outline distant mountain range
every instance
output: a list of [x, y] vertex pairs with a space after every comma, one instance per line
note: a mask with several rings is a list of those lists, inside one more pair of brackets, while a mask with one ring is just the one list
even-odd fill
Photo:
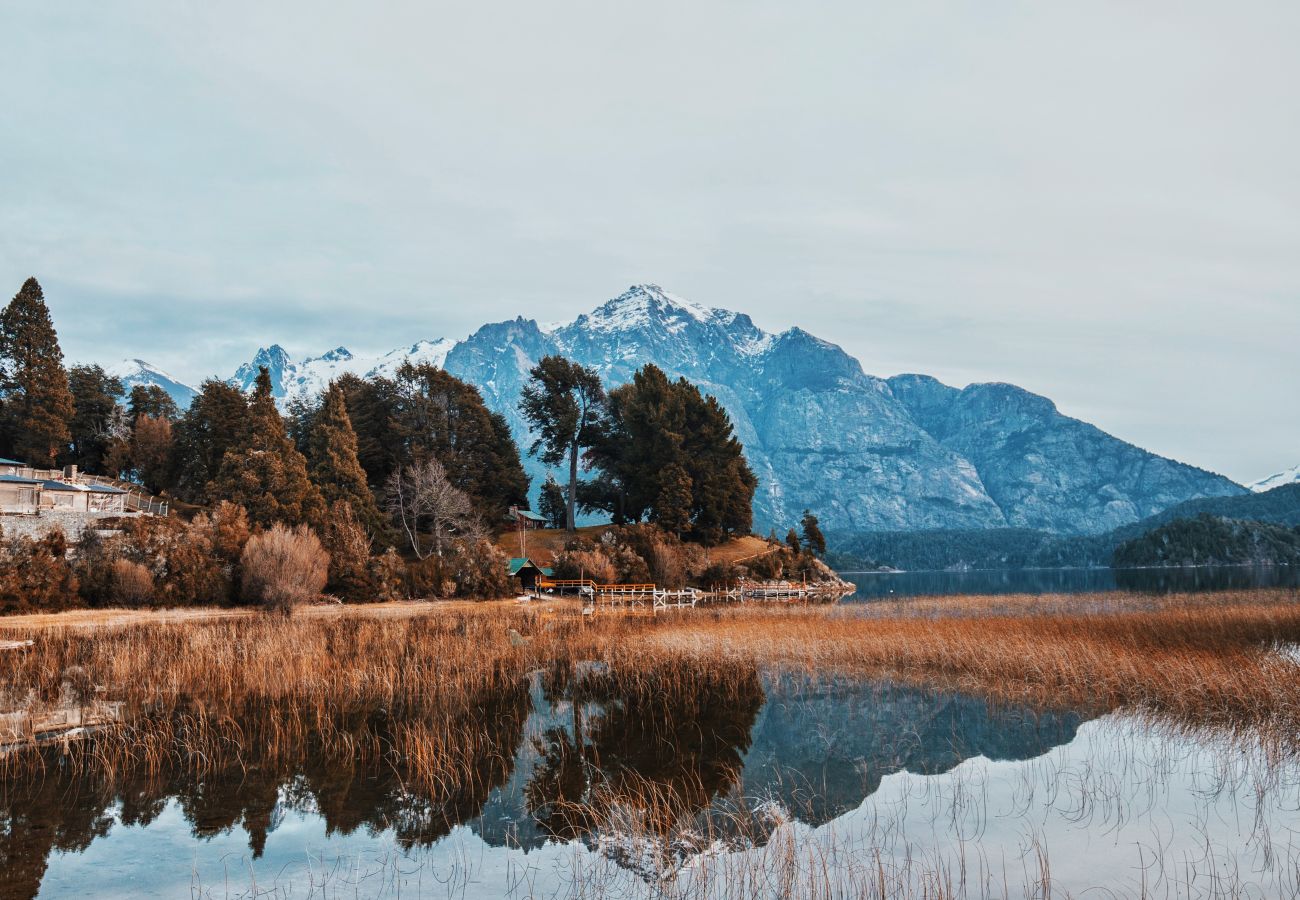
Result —
[[[647, 361], [694, 382], [726, 406], [761, 485], [755, 500], [756, 528], [789, 527], [806, 507], [815, 511], [827, 528], [853, 531], [1018, 528], [1068, 534], [1103, 533], [1192, 498], [1243, 495], [1246, 489], [1224, 477], [1152, 454], [1059, 412], [1051, 401], [1010, 384], [975, 384], [960, 390], [923, 375], [871, 376], [841, 348], [795, 327], [777, 335], [760, 329], [743, 313], [700, 306], [652, 285], [638, 285], [569, 323], [545, 326], [526, 318], [486, 325], [462, 341], [426, 341], [377, 357], [357, 358], [344, 347], [295, 363], [278, 344], [260, 351], [229, 380], [248, 389], [261, 365], [269, 369], [277, 398], [316, 394], [341, 373], [389, 374], [406, 358], [428, 361], [478, 386], [489, 406], [505, 415], [522, 446], [530, 443], [516, 404], [530, 367], [543, 356], [557, 352], [598, 370], [608, 384], [623, 383]], [[193, 391], [139, 360], [124, 377], [132, 383], [158, 383], [186, 404]], [[527, 464], [537, 484], [544, 469], [531, 459]]]
[[1267, 477], [1246, 485], [1251, 490], [1257, 492], [1265, 492], [1281, 486], [1300, 483], [1300, 464], [1290, 469]]

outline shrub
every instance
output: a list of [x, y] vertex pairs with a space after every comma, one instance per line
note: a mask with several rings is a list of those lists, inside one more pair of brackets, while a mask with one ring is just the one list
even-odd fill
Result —
[[457, 596], [484, 599], [503, 597], [512, 594], [513, 588], [508, 572], [509, 559], [490, 540], [478, 539], [457, 542], [452, 558], [455, 569], [455, 592]]
[[371, 583], [374, 587], [373, 599], [379, 602], [407, 599], [409, 595], [407, 587], [407, 569], [405, 563], [393, 548], [389, 548], [386, 552], [371, 559], [370, 568]]
[[206, 536], [216, 557], [232, 569], [238, 562], [251, 533], [247, 513], [242, 506], [223, 500], [209, 513], [198, 515], [193, 522], [193, 527]]
[[289, 615], [295, 606], [316, 599], [324, 589], [328, 576], [329, 556], [314, 533], [304, 526], [292, 528], [277, 524], [266, 531], [250, 537], [241, 556], [242, 594], [245, 600], [261, 604], [269, 610]]
[[154, 599], [155, 587], [152, 574], [144, 565], [124, 558], [117, 558], [109, 564], [109, 585], [113, 604], [128, 606], [139, 606], [151, 603]]
[[358, 520], [351, 504], [340, 500], [332, 505], [327, 516], [323, 544], [330, 558], [327, 586], [330, 592], [349, 602], [369, 602], [374, 599], [375, 587], [372, 579], [371, 562], [371, 541], [364, 528]]
[[78, 581], [66, 558], [67, 542], [61, 531], [55, 530], [39, 540], [21, 537], [7, 543], [0, 552], [0, 613], [60, 610], [72, 605], [78, 597]]
[[612, 583], [618, 580], [617, 570], [603, 549], [573, 549], [564, 551], [556, 555], [553, 564], [555, 576], [560, 579], [570, 579], [585, 578], [604, 583]]
[[190, 525], [178, 519], [158, 517], [143, 517], [125, 522], [123, 537], [125, 544], [123, 555], [147, 568], [154, 579], [156, 602], [162, 605], [179, 606], [220, 603], [230, 598], [232, 573], [214, 551], [208, 528], [200, 521]]

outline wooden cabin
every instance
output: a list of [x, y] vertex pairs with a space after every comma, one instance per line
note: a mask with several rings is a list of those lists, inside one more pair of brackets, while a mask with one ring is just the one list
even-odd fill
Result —
[[509, 565], [508, 573], [511, 577], [519, 579], [521, 591], [531, 591], [536, 590], [538, 579], [543, 577], [550, 578], [553, 574], [553, 570], [549, 567], [542, 567], [535, 564], [527, 557], [511, 558]]
[[540, 515], [531, 511], [512, 506], [507, 514], [506, 519], [515, 529], [524, 530], [535, 530], [545, 528], [545, 519]]
[[0, 513], [20, 515], [36, 515], [40, 507], [42, 481], [14, 474], [0, 474]]

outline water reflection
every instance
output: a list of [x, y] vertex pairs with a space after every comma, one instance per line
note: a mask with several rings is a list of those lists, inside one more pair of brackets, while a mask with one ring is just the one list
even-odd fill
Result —
[[[774, 802], [814, 826], [857, 807], [891, 772], [945, 772], [971, 756], [1028, 759], [1073, 738], [1079, 720], [1071, 714], [1035, 715], [1024, 709], [992, 707], [982, 700], [889, 685], [785, 677], [765, 682], [756, 669], [737, 665], [617, 674], [595, 665], [563, 665], [479, 702], [477, 729], [444, 722], [448, 735], [474, 735], [464, 752], [475, 768], [463, 778], [431, 780], [391, 752], [350, 764], [316, 746], [287, 760], [265, 748], [247, 747], [224, 764], [198, 769], [176, 757], [156, 769], [79, 776], [54, 752], [43, 775], [0, 784], [0, 899], [35, 897], [53, 852], [76, 855], [96, 842], [110, 844], [125, 834], [160, 835], [175, 808], [195, 839], [191, 857], [159, 860], [166, 872], [152, 873], [143, 865], [116, 871], [130, 878], [130, 894], [147, 890], [152, 877], [170, 879], [215, 865], [217, 837], [244, 835], [252, 869], [286, 818], [321, 822], [326, 840], [347, 836], [395, 843], [406, 851], [435, 845], [462, 823], [490, 845], [535, 848], [550, 840], [580, 839], [593, 846], [612, 814], [633, 815], [641, 832], [664, 836], [735, 819], [738, 807], [751, 809]], [[335, 728], [391, 738], [405, 726], [398, 711], [341, 712]], [[280, 846], [278, 859], [309, 856], [311, 844]], [[102, 873], [104, 892], [114, 891], [109, 873]]]
[[1224, 566], [1215, 567], [1156, 569], [1068, 569], [949, 571], [924, 571], [893, 573], [844, 573], [843, 577], [855, 584], [858, 590], [843, 602], [916, 596], [1076, 593], [1093, 593], [1119, 590], [1146, 593], [1186, 593], [1278, 587], [1300, 587], [1300, 566]]

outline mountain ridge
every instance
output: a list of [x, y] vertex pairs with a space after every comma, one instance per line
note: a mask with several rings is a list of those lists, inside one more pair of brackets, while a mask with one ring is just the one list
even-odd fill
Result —
[[[531, 442], [516, 404], [532, 365], [545, 354], [560, 353], [597, 370], [610, 386], [625, 383], [640, 366], [652, 362], [674, 377], [685, 377], [716, 397], [728, 411], [761, 485], [755, 499], [756, 526], [785, 528], [796, 522], [805, 507], [814, 510], [828, 528], [864, 530], [1025, 527], [1060, 533], [1101, 533], [1190, 498], [1242, 494], [1246, 489], [1224, 477], [1153, 454], [1061, 413], [1050, 399], [1006, 383], [973, 384], [959, 390], [925, 375], [872, 376], [845, 350], [796, 326], [779, 333], [764, 332], [744, 313], [704, 306], [642, 283], [567, 322], [545, 325], [523, 317], [484, 325], [462, 341], [427, 341], [361, 361], [344, 347], [294, 364], [277, 344], [263, 349], [231, 381], [247, 390], [260, 364], [269, 366], [277, 399], [314, 395], [345, 370], [362, 375], [390, 374], [409, 356], [426, 360], [477, 386], [489, 407], [504, 414], [522, 448]], [[525, 461], [537, 489], [545, 469], [534, 460]]]

